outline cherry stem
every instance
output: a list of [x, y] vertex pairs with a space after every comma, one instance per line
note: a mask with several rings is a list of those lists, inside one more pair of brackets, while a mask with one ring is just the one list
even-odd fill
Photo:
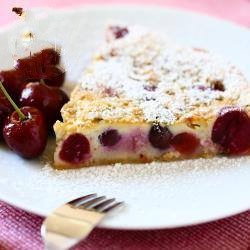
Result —
[[0, 88], [3, 93], [8, 100], [11, 104], [17, 113], [18, 113], [19, 117], [22, 121], [27, 119], [27, 118], [20, 109], [15, 103], [8, 93], [4, 86], [3, 85], [1, 81], [0, 82]]

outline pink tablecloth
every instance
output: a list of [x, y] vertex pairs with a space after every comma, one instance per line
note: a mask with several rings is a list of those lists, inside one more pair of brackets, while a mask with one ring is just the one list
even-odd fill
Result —
[[[211, 250], [215, 249], [250, 250], [250, 211], [219, 221], [202, 225], [184, 228], [169, 230], [145, 231], [120, 231], [96, 229], [87, 240], [79, 245], [77, 249], [144, 249], [162, 249], [185, 250], [190, 249], [194, 250], [207, 249]], [[40, 227], [43, 219], [38, 216], [30, 214], [15, 208], [0, 201], [0, 250], [10, 250], [14, 249], [27, 250], [35, 250], [44, 249], [40, 235]], [[250, 27], [250, 0], [156, 0], [152, 1], [148, 0], [137, 0], [137, 3], [149, 3], [186, 8], [229, 19], [243, 25]], [[14, 6], [32, 7], [45, 6], [58, 7], [89, 3], [118, 3], [114, 0], [105, 1], [97, 0], [77, 0], [34, 0], [18, 1], [0, 0], [0, 25], [6, 24], [15, 19], [10, 10]], [[134, 3], [134, 0], [121, 0], [117, 2], [130, 3]]]

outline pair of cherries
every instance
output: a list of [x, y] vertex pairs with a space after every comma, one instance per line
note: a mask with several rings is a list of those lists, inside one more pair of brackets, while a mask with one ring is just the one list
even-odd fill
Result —
[[200, 143], [199, 139], [194, 135], [190, 133], [186, 132], [180, 133], [174, 136], [172, 134], [169, 129], [165, 126], [161, 126], [161, 125], [156, 123], [154, 124], [153, 124], [149, 132], [148, 137], [149, 141], [153, 147], [162, 150], [169, 148], [171, 146], [175, 148], [176, 150], [182, 154], [186, 155], [190, 155], [195, 152], [195, 151], [198, 147]]
[[[14, 70], [0, 72], [0, 84], [2, 91], [0, 91], [0, 123], [5, 141], [10, 148], [24, 158], [33, 158], [39, 156], [43, 151], [46, 145], [48, 133], [56, 120], [60, 119], [60, 111], [62, 107], [68, 100], [66, 93], [60, 89], [64, 81], [65, 76], [65, 72], [61, 70], [58, 66], [60, 59], [60, 54], [53, 49], [45, 49], [29, 57], [18, 60]], [[23, 108], [19, 109], [14, 103], [18, 103]]]

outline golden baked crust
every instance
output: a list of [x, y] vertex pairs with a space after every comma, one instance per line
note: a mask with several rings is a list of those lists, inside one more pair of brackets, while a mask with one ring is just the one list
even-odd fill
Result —
[[[136, 158], [130, 157], [117, 159], [107, 158], [100, 159], [90, 162], [87, 164], [85, 164], [84, 167], [98, 166], [102, 166], [119, 163], [124, 164], [132, 164], [149, 163], [153, 161], [156, 162], [161, 162], [165, 161], [168, 162], [187, 159], [186, 157], [179, 154], [176, 155], [172, 153], [167, 153], [160, 156], [157, 158], [147, 158], [143, 156], [143, 158]], [[57, 164], [56, 167], [59, 170], [80, 168], [83, 166], [83, 164], [75, 165], [68, 163], [62, 162], [61, 164]], [[203, 158], [210, 158], [216, 155], [214, 152], [214, 154], [210, 153], [201, 153], [203, 154], [196, 155], [192, 157], [188, 157], [189, 158], [188, 159]]]

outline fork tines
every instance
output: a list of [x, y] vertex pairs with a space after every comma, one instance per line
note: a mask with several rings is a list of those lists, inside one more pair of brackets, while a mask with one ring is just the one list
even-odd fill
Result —
[[96, 193], [88, 195], [87, 195], [73, 200], [67, 203], [70, 204], [72, 206], [79, 208], [96, 211], [99, 212], [106, 213], [111, 211], [116, 208], [117, 208], [123, 204], [123, 202], [115, 202], [115, 198], [109, 199], [106, 198], [106, 196], [100, 196], [98, 197]]

